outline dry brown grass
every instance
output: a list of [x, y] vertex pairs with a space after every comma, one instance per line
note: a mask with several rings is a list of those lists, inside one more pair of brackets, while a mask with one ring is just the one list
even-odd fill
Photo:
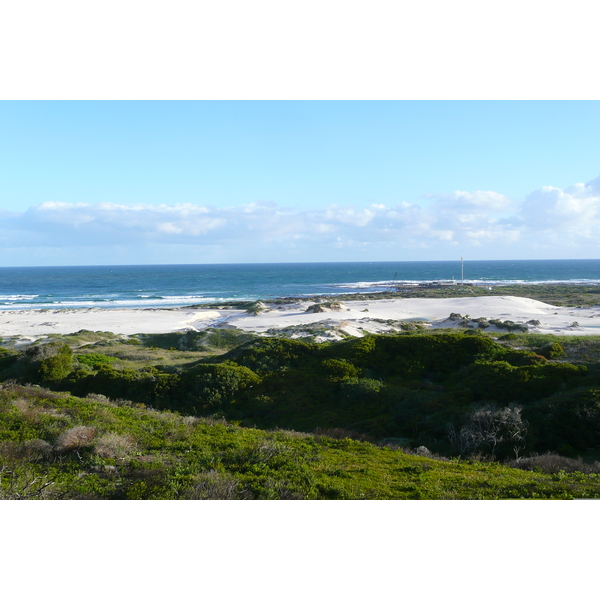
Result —
[[94, 443], [94, 449], [96, 454], [102, 458], [123, 459], [136, 450], [136, 442], [130, 437], [117, 434], [113, 432], [109, 432], [96, 439]]
[[301, 439], [314, 438], [315, 434], [304, 432], [278, 428], [271, 430], [267, 430], [270, 432], [277, 433], [281, 433], [287, 436]]
[[0, 443], [0, 457], [5, 461], [13, 462], [16, 461], [35, 462], [46, 459], [50, 456], [52, 449], [52, 445], [45, 441], [40, 439], [32, 439], [21, 443], [12, 441], [8, 441]]
[[30, 404], [26, 399], [22, 398], [18, 398], [13, 401], [13, 405], [18, 411], [22, 413], [28, 413], [31, 407]]
[[578, 472], [589, 474], [592, 473], [600, 473], [600, 462], [596, 462], [592, 464], [586, 463], [580, 458], [575, 459], [559, 455], [555, 453], [550, 452], [546, 454], [522, 458], [508, 463], [508, 466], [524, 470], [537, 471], [548, 474], [555, 474], [561, 472], [569, 473]]
[[277, 495], [278, 499], [283, 500], [300, 500], [304, 499], [304, 495], [300, 492], [293, 489], [293, 485], [289, 481], [281, 480], [277, 480], [269, 477], [265, 482], [265, 488], [273, 490]]
[[15, 409], [21, 413], [22, 417], [31, 422], [38, 422], [41, 415], [48, 415], [60, 419], [68, 419], [69, 417], [63, 412], [51, 406], [37, 405], [29, 400], [24, 398], [19, 397], [12, 401], [12, 404]]
[[340, 427], [330, 428], [318, 428], [315, 429], [315, 436], [318, 437], [320, 436], [335, 439], [345, 439], [347, 438], [358, 441], [363, 441], [372, 442], [373, 440], [369, 435]]
[[248, 499], [246, 494], [242, 488], [239, 480], [226, 473], [220, 473], [214, 470], [210, 470], [199, 474], [196, 479], [197, 483], [186, 495], [187, 499], [202, 500], [231, 500]]
[[79, 425], [71, 428], [62, 433], [56, 440], [54, 448], [58, 451], [64, 451], [75, 450], [90, 446], [97, 434], [96, 428]]
[[94, 402], [111, 405], [114, 404], [108, 397], [102, 394], [90, 393], [86, 395], [86, 399]]

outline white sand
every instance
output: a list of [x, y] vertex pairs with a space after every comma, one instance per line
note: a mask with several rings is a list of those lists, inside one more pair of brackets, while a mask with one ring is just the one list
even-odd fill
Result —
[[65, 334], [77, 332], [83, 329], [129, 335], [139, 333], [164, 333], [213, 326], [228, 315], [224, 314], [237, 311], [229, 311], [182, 309], [171, 310], [151, 309], [68, 309], [64, 310], [9, 310], [0, 312], [0, 337], [21, 336], [35, 338], [50, 334]]
[[[249, 331], [264, 332], [270, 329], [327, 321], [332, 325], [336, 324], [343, 331], [352, 335], [360, 335], [364, 332], [388, 331], [395, 328], [393, 324], [380, 323], [374, 319], [395, 321], [426, 320], [429, 327], [458, 327], [457, 323], [447, 320], [451, 312], [474, 318], [484, 317], [490, 319], [509, 320], [523, 325], [532, 320], [541, 322], [538, 326], [528, 325], [530, 332], [563, 335], [600, 335], [600, 306], [591, 308], [560, 308], [531, 299], [508, 296], [490, 296], [488, 297], [436, 299], [395, 299], [372, 301], [344, 301], [344, 308], [341, 312], [309, 313], [304, 312], [311, 303], [300, 303], [261, 313], [256, 316], [234, 316], [227, 320], [227, 324]], [[578, 327], [571, 327], [574, 322], [579, 323]]]
[[137, 333], [164, 333], [176, 331], [201, 330], [207, 327], [221, 326], [265, 333], [271, 329], [280, 329], [292, 326], [298, 329], [297, 337], [303, 335], [302, 329], [320, 324], [331, 332], [322, 339], [335, 339], [341, 333], [360, 336], [367, 332], [375, 333], [399, 329], [399, 324], [380, 322], [389, 320], [396, 321], [425, 320], [428, 327], [457, 327], [458, 323], [447, 320], [451, 312], [474, 318], [509, 320], [522, 324], [535, 319], [541, 323], [537, 326], [528, 325], [530, 332], [564, 335], [600, 335], [600, 306], [589, 308], [561, 308], [530, 299], [507, 296], [491, 296], [472, 298], [424, 299], [397, 299], [370, 301], [345, 301], [342, 310], [319, 313], [306, 313], [309, 302], [286, 305], [267, 304], [268, 309], [254, 316], [238, 310], [183, 309], [122, 309], [16, 310], [0, 311], [0, 337], [20, 336], [30, 339], [36, 339], [45, 335], [73, 333], [83, 329], [129, 335]]

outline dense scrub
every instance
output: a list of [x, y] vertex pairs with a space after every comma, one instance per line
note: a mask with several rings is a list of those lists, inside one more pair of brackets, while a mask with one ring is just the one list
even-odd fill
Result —
[[[505, 459], [556, 451], [567, 456], [592, 455], [600, 449], [600, 380], [593, 340], [586, 340], [586, 354], [578, 353], [576, 341], [557, 341], [550, 336], [505, 335], [500, 343], [476, 331], [458, 333], [374, 335], [326, 344], [315, 344], [292, 339], [260, 338], [251, 334], [211, 332], [146, 336], [141, 343], [164, 348], [163, 354], [194, 355], [202, 348], [205, 352], [195, 360], [167, 364], [118, 360], [109, 346], [96, 345], [73, 351], [61, 342], [39, 343], [22, 352], [4, 351], [0, 355], [0, 379], [43, 385], [80, 396], [98, 394], [198, 417], [224, 418], [250, 427], [291, 429], [309, 432], [337, 428], [374, 441], [389, 440], [451, 456], [477, 455]], [[206, 352], [208, 347], [220, 348], [220, 354]]]
[[577, 468], [580, 463], [550, 456], [522, 463], [525, 470], [476, 461], [434, 460], [424, 451], [411, 454], [391, 445], [379, 446], [347, 437], [338, 429], [329, 435], [277, 430], [265, 431], [240, 427], [218, 419], [183, 416], [97, 395], [81, 398], [32, 386], [5, 383], [0, 388], [0, 499], [396, 499], [593, 498], [600, 497], [600, 477], [594, 469]]

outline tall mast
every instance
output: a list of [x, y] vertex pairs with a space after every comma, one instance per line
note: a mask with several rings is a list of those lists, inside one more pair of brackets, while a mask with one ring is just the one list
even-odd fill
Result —
[[461, 257], [461, 275], [462, 285], [464, 285], [464, 260], [462, 256]]

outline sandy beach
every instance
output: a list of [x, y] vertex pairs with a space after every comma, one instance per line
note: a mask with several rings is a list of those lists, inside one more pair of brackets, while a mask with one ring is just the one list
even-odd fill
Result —
[[[342, 338], [346, 335], [361, 336], [367, 333], [382, 333], [401, 329], [401, 322], [421, 321], [426, 328], [449, 328], [462, 326], [459, 318], [449, 319], [451, 313], [474, 319], [478, 318], [495, 319], [527, 325], [529, 332], [562, 335], [600, 335], [600, 306], [588, 308], [558, 307], [531, 299], [509, 296], [490, 296], [471, 298], [420, 299], [391, 299], [371, 301], [347, 301], [341, 305], [340, 309], [314, 313], [306, 311], [313, 303], [301, 301], [293, 304], [278, 305], [266, 303], [263, 311], [255, 316], [239, 310], [195, 309], [188, 308], [170, 309], [80, 309], [46, 310], [9, 310], [0, 312], [0, 337], [20, 337], [24, 340], [33, 340], [52, 334], [74, 333], [83, 329], [129, 335], [140, 333], [163, 333], [219, 327], [233, 328], [265, 334], [272, 330], [286, 329], [292, 337], [301, 337], [318, 330], [322, 340]], [[486, 330], [493, 331], [498, 330], [492, 325]]]
[[65, 334], [74, 333], [83, 329], [129, 335], [140, 333], [166, 333], [191, 329], [200, 329], [218, 325], [220, 321], [236, 311], [196, 310], [183, 308], [174, 310], [156, 309], [74, 309], [52, 310], [10, 310], [0, 312], [0, 336], [5, 337], [21, 336], [23, 338], [33, 340], [51, 334]]

